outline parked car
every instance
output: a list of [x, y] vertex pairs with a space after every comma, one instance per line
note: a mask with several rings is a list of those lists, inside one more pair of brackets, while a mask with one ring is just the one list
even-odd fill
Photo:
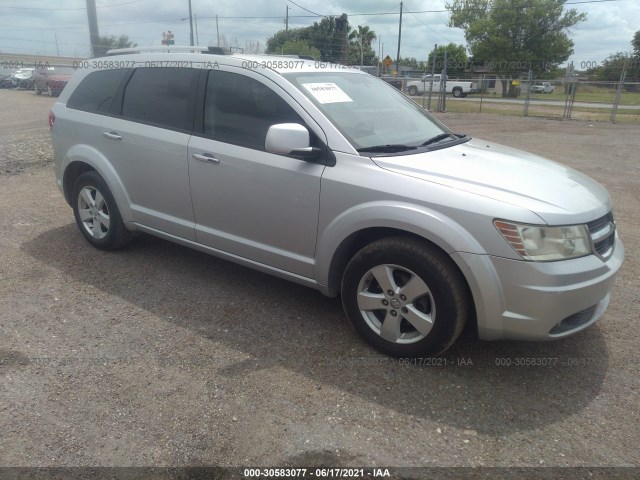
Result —
[[34, 68], [22, 68], [15, 71], [11, 78], [14, 88], [33, 89], [34, 84], [33, 77]]
[[17, 69], [11, 68], [2, 68], [0, 71], [0, 88], [13, 88], [12, 77], [16, 70]]
[[[439, 93], [442, 76], [437, 74], [433, 76], [433, 84], [431, 75], [424, 75], [421, 80], [408, 81], [406, 84], [406, 89], [410, 96], [415, 96], [420, 95], [431, 90], [431, 85], [433, 85], [433, 92]], [[465, 97], [470, 93], [476, 92], [477, 87], [474, 82], [466, 81], [455, 81], [446, 79], [445, 91], [452, 94], [455, 97]]]
[[539, 82], [532, 85], [530, 91], [533, 93], [551, 93], [553, 92], [555, 88], [550, 82], [546, 81], [544, 82]]
[[33, 76], [35, 94], [40, 95], [46, 93], [51, 96], [59, 96], [62, 91], [76, 70], [70, 66], [43, 66], [36, 69]]
[[129, 53], [103, 62], [123, 68], [80, 70], [67, 85], [49, 114], [57, 185], [74, 212], [76, 224], [86, 240], [97, 249], [111, 250], [126, 246], [134, 232], [144, 232], [317, 289], [328, 296], [340, 296], [347, 316], [364, 339], [385, 354], [402, 357], [439, 355], [452, 345], [466, 324], [484, 339], [548, 340], [566, 337], [594, 323], [606, 310], [614, 281], [624, 256], [606, 189], [587, 176], [544, 158], [451, 131], [402, 93], [369, 74], [351, 69], [332, 69], [319, 62], [259, 56], [176, 53]]

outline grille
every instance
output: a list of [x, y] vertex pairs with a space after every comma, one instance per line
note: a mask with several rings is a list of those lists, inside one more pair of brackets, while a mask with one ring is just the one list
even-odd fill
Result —
[[615, 224], [612, 212], [609, 212], [608, 214], [587, 224], [594, 250], [597, 255], [603, 259], [609, 258], [613, 252], [615, 237]]

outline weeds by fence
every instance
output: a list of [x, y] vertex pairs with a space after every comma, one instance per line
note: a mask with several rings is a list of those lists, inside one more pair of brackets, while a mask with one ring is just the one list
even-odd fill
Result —
[[613, 123], [640, 123], [640, 82], [626, 81], [622, 74], [619, 82], [600, 82], [575, 78], [553, 79], [535, 79], [530, 76], [526, 79], [517, 81], [517, 85], [511, 89], [512, 96], [503, 97], [499, 89], [487, 88], [488, 80], [481, 77], [454, 80], [459, 81], [474, 82], [478, 91], [463, 98], [455, 98], [447, 96], [446, 103], [442, 101], [436, 87], [432, 93], [428, 88], [418, 101], [423, 106], [430, 105], [434, 111], [493, 113], [517, 116], [583, 120], [588, 121], [607, 121]]

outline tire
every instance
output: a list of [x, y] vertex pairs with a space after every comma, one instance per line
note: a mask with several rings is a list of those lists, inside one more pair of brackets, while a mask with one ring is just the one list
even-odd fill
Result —
[[408, 92], [410, 96], [417, 96], [418, 94], [418, 92], [417, 87], [413, 86], [411, 86], [408, 88]]
[[343, 307], [347, 316], [357, 331], [374, 348], [393, 357], [428, 357], [440, 355], [450, 347], [461, 333], [469, 315], [469, 297], [463, 277], [447, 255], [419, 240], [401, 237], [390, 237], [372, 243], [362, 249], [352, 258], [344, 272], [341, 291]]
[[463, 96], [463, 92], [461, 88], [459, 87], [455, 87], [452, 91], [452, 93], [454, 97], [459, 98]]
[[113, 195], [100, 175], [94, 171], [88, 171], [79, 176], [74, 185], [72, 198], [74, 214], [77, 225], [86, 240], [95, 247], [102, 250], [112, 250], [122, 247], [130, 242], [133, 234], [125, 227]]

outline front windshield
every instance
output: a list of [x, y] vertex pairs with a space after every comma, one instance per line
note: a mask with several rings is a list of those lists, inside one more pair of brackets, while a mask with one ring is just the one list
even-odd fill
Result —
[[452, 133], [439, 123], [414, 102], [382, 80], [367, 74], [348, 72], [318, 72], [310, 73], [296, 72], [283, 75], [312, 101], [337, 127], [356, 149], [362, 150], [375, 146], [398, 146], [419, 147], [426, 141], [440, 135]]

